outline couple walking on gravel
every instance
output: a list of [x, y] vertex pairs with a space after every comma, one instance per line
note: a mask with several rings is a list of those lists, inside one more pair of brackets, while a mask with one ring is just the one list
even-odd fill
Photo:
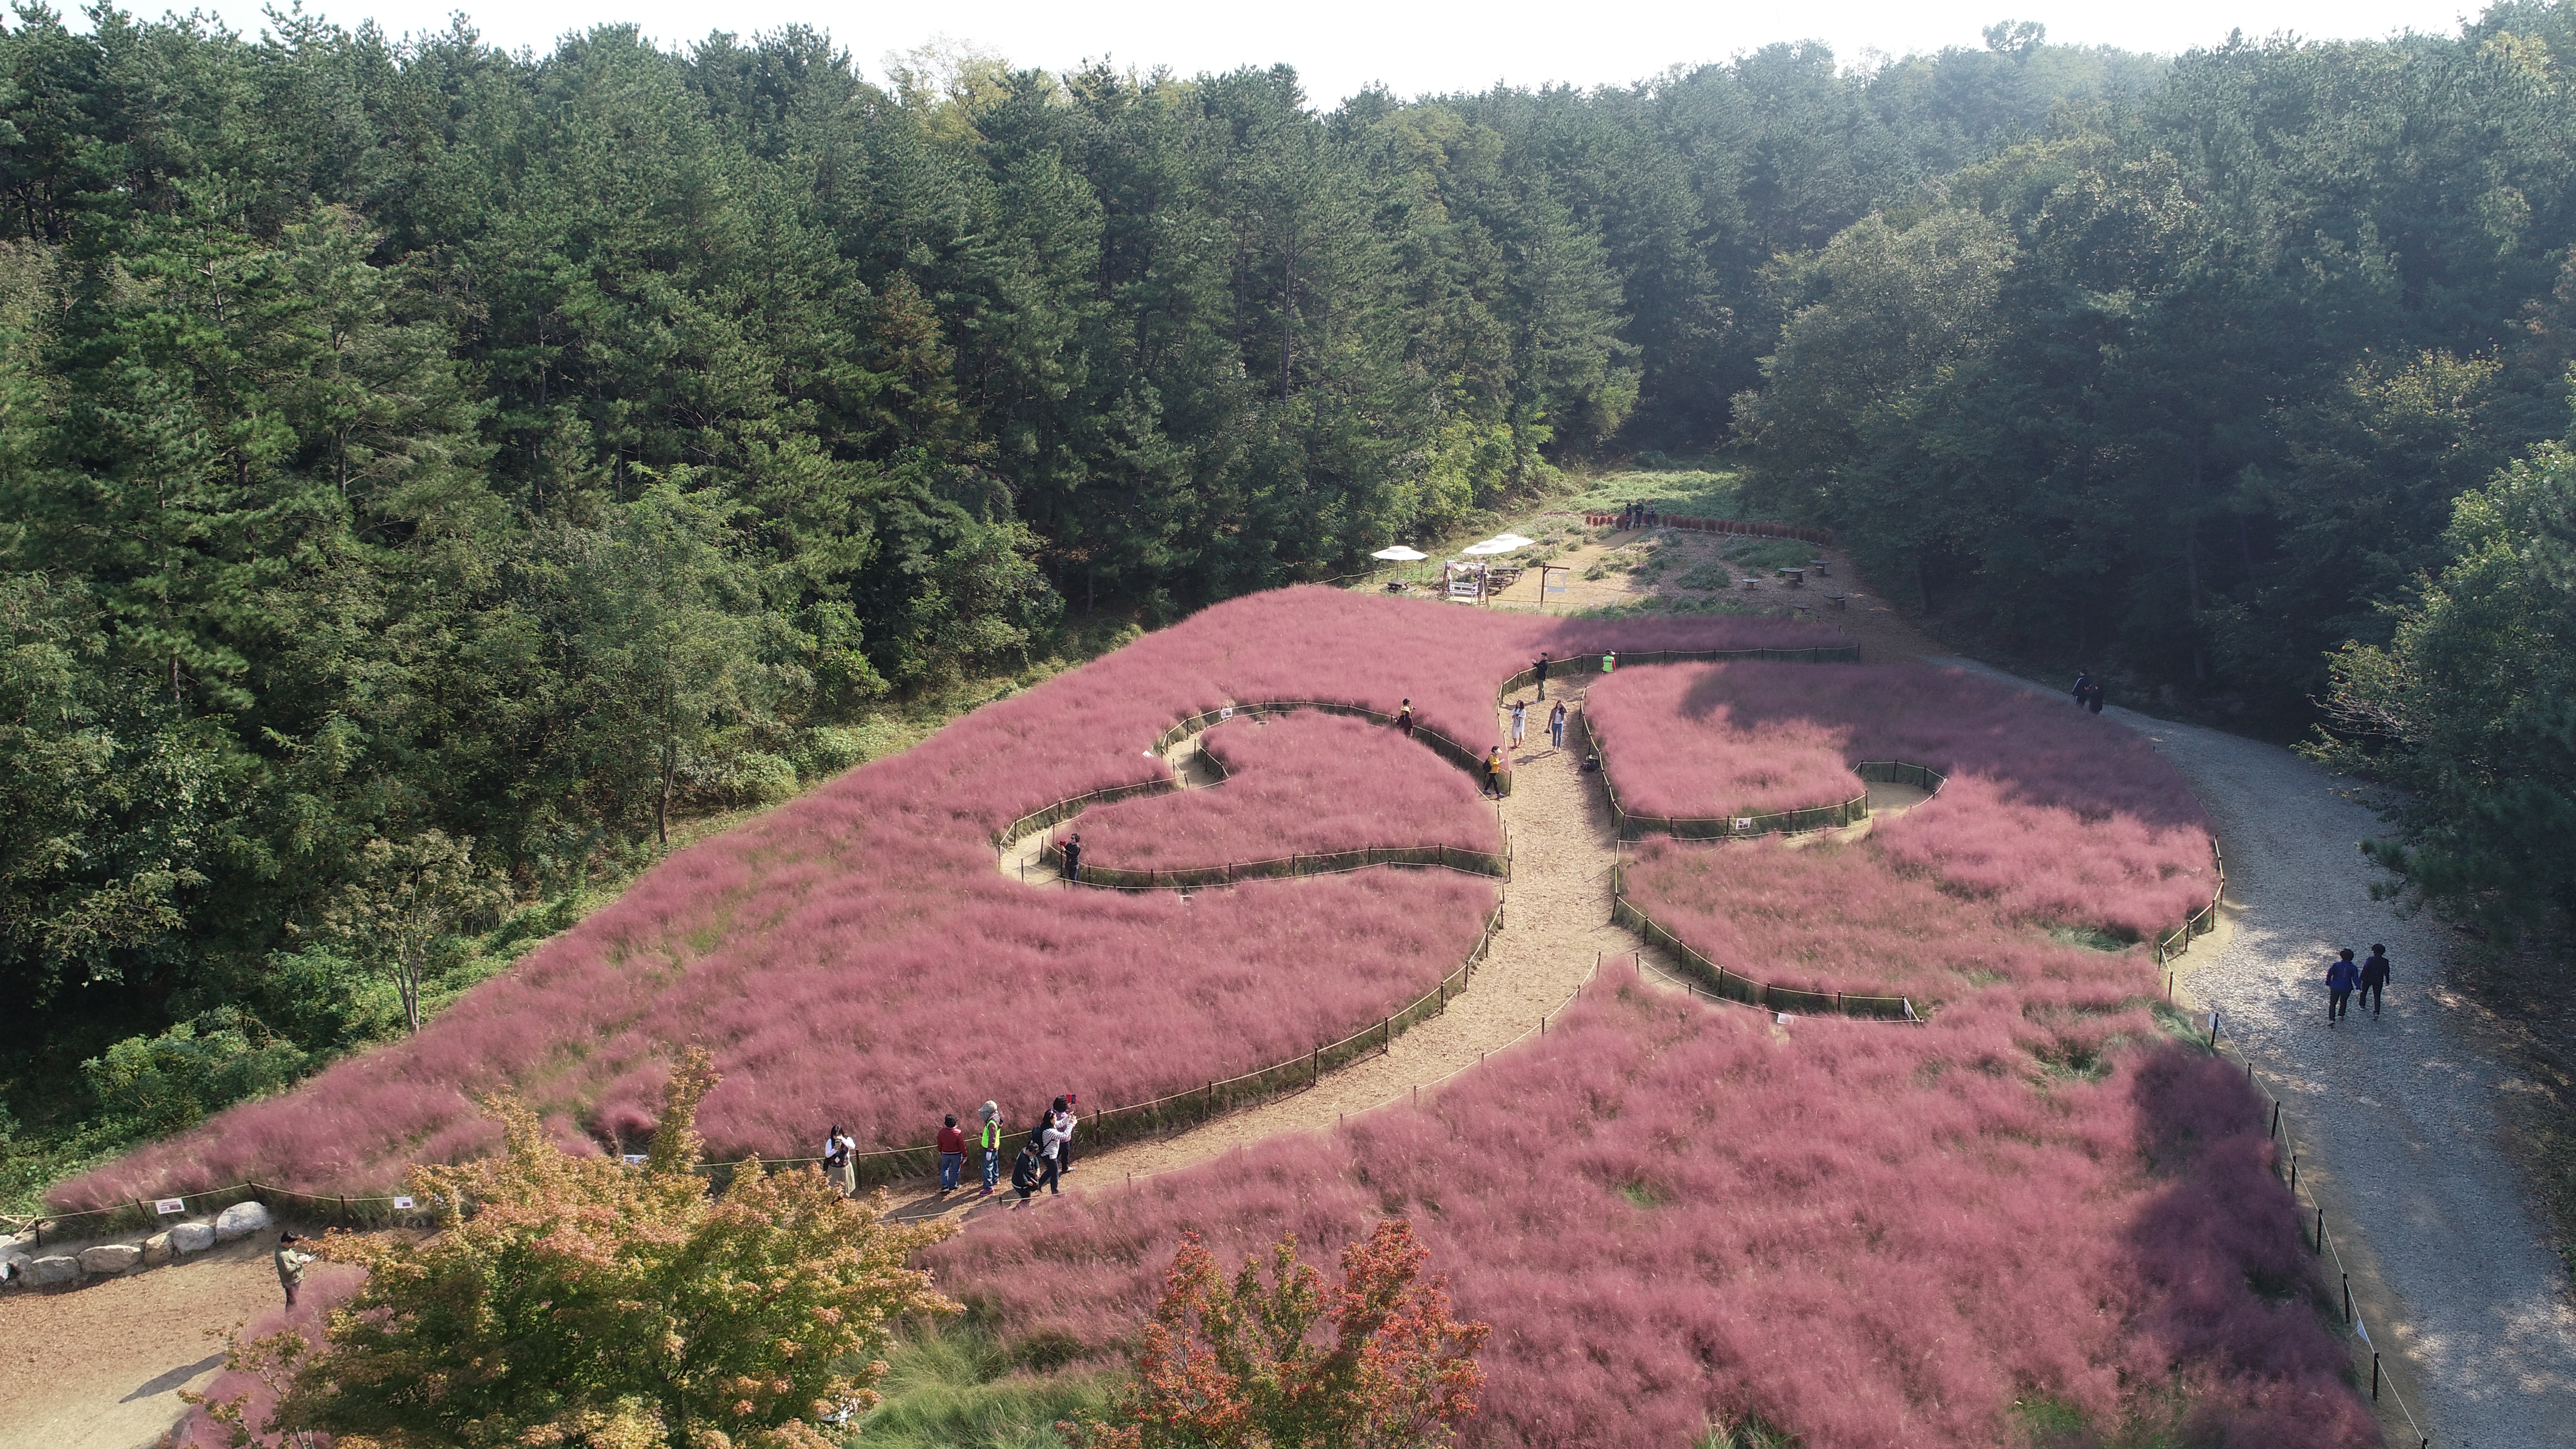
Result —
[[2343, 948], [2326, 973], [2330, 998], [2329, 1026], [2336, 1025], [2349, 1014], [2351, 997], [2358, 990], [2375, 1020], [2379, 1017], [2384, 997], [2384, 987], [2394, 974], [2383, 944], [2374, 944], [2367, 959], [2356, 964], [2353, 949]]

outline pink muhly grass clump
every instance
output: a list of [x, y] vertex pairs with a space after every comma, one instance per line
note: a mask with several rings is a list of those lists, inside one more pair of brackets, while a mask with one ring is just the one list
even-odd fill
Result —
[[1591, 687], [1585, 709], [1627, 806], [1640, 814], [1701, 818], [1834, 803], [1858, 791], [1856, 779], [1825, 764], [1889, 760], [1930, 766], [1950, 776], [1938, 799], [1874, 826], [1871, 837], [1892, 861], [1930, 872], [1951, 886], [1990, 896], [2013, 919], [2100, 927], [2138, 937], [2172, 927], [2207, 903], [2216, 884], [2208, 818], [2171, 764], [2135, 733], [2042, 696], [1962, 671], [1906, 665], [1804, 665], [1740, 662], [1625, 671]]
[[[685, 1043], [709, 1044], [726, 1079], [700, 1117], [715, 1155], [807, 1156], [835, 1118], [870, 1146], [921, 1145], [944, 1113], [987, 1099], [1033, 1103], [1070, 1088], [1106, 1107], [1265, 1067], [1377, 1020], [1458, 965], [1492, 906], [1490, 884], [1441, 872], [1379, 871], [1150, 900], [1084, 890], [1043, 894], [1000, 876], [991, 837], [1017, 817], [1091, 790], [1165, 778], [1150, 745], [1175, 720], [1219, 705], [1319, 699], [1389, 711], [1410, 695], [1421, 721], [1476, 750], [1501, 740], [1494, 689], [1543, 650], [1791, 647], [1840, 641], [1831, 631], [1767, 620], [1570, 621], [1379, 598], [1309, 586], [1238, 598], [953, 723], [911, 751], [864, 766], [742, 827], [673, 855], [605, 908], [451, 1007], [416, 1036], [342, 1061], [286, 1095], [244, 1105], [59, 1186], [50, 1198], [67, 1209], [255, 1181], [304, 1191], [386, 1191], [411, 1163], [481, 1156], [497, 1142], [475, 1099], [503, 1086], [598, 1137], [628, 1141], [645, 1129], [666, 1062]], [[1369, 782], [1317, 778], [1316, 789], [1357, 795]]]
[[[315, 1262], [306, 1267], [295, 1309], [276, 1308], [237, 1328], [244, 1344], [285, 1331], [292, 1331], [319, 1348], [331, 1314], [355, 1295], [365, 1279], [364, 1270], [344, 1264]], [[247, 1423], [254, 1428], [267, 1422], [276, 1405], [276, 1394], [253, 1373], [226, 1368], [207, 1384], [204, 1392], [213, 1403], [243, 1399]], [[172, 1449], [230, 1449], [230, 1429], [212, 1421], [202, 1408], [191, 1408], [166, 1439]]]
[[1129, 870], [1185, 868], [1378, 846], [1439, 845], [1498, 854], [1502, 848], [1498, 821], [1465, 771], [1387, 726], [1319, 712], [1299, 711], [1262, 720], [1238, 719], [1215, 726], [1202, 736], [1203, 747], [1229, 774], [1218, 787], [1118, 802], [1096, 808], [1055, 833], [1059, 839], [1076, 827], [1084, 834], [1088, 861]]
[[1743, 841], [1699, 844], [1652, 837], [1629, 852], [1623, 880], [1630, 899], [1659, 924], [1732, 974], [1798, 990], [1909, 997], [1919, 1010], [1995, 982], [2099, 979], [2105, 959], [2100, 953], [2053, 944], [2030, 931], [1997, 922], [1990, 907], [1962, 900], [1919, 872], [1898, 871], [1867, 840], [1850, 844], [1817, 841], [1793, 845], [1776, 836]]
[[2271, 1175], [2258, 1100], [2226, 1066], [2160, 1039], [2143, 1010], [2028, 1021], [2007, 992], [1986, 993], [1924, 1028], [1813, 1018], [1782, 1032], [1754, 1012], [1683, 1002], [1614, 974], [1537, 1038], [1413, 1107], [1385, 1108], [1326, 1136], [1280, 1141], [1119, 1192], [1012, 1215], [932, 1251], [943, 1285], [998, 1314], [1008, 1333], [1065, 1332], [1107, 1354], [1135, 1340], [1180, 1232], [1197, 1230], [1223, 1257], [1240, 1258], [1293, 1229], [1310, 1259], [1327, 1257], [1385, 1213], [1409, 1216], [1450, 1279], [1461, 1316], [1493, 1322], [1482, 1408], [1463, 1435], [1468, 1445], [1674, 1445], [1755, 1413], [1817, 1449], [1884, 1445], [1985, 1446], [2013, 1439], [2012, 1404], [2036, 1394], [2071, 1402], [2108, 1431], [2180, 1388], [2200, 1425], [2284, 1449], [2377, 1443], [2376, 1431], [2310, 1301], [2261, 1299], [2248, 1277], [2317, 1288], [2296, 1239], [2293, 1203]]

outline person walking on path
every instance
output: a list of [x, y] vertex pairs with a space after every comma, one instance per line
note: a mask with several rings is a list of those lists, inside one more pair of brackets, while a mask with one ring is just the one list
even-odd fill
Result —
[[2089, 670], [2080, 670], [2071, 691], [2074, 702], [2080, 710], [2089, 704], [2093, 683]]
[[296, 1307], [298, 1292], [306, 1266], [314, 1260], [314, 1256], [298, 1250], [294, 1245], [302, 1241], [293, 1231], [284, 1231], [273, 1257], [284, 1294], [286, 1308], [291, 1311]]
[[1504, 766], [1502, 746], [1498, 744], [1489, 753], [1482, 763], [1483, 780], [1480, 789], [1481, 793], [1497, 800], [1503, 798], [1502, 779]]
[[936, 1136], [939, 1171], [939, 1192], [944, 1195], [960, 1186], [965, 1153], [965, 1137], [954, 1114], [945, 1114], [944, 1124]]
[[1073, 832], [1062, 848], [1065, 880], [1078, 885], [1082, 849], [1080, 832]]
[[1033, 1135], [1041, 1163], [1040, 1184], [1052, 1195], [1060, 1195], [1061, 1159], [1060, 1155], [1067, 1133], [1049, 1114], [1041, 1117], [1041, 1125]]
[[1549, 722], [1552, 745], [1559, 748], [1563, 747], [1567, 720], [1567, 711], [1564, 703], [1561, 699], [1554, 705]]
[[2085, 705], [2091, 714], [2098, 716], [2102, 712], [2105, 695], [2105, 687], [2098, 679], [2091, 682]]
[[1527, 706], [1526, 701], [1515, 701], [1512, 705], [1510, 713], [1509, 744], [1516, 749], [1524, 742]]
[[978, 1136], [978, 1144], [982, 1153], [982, 1196], [989, 1196], [994, 1190], [1000, 1175], [1001, 1154], [1004, 1138], [1000, 1123], [997, 1103], [988, 1100], [979, 1110], [981, 1121]]
[[2385, 985], [2394, 973], [2383, 944], [2374, 943], [2369, 957], [2362, 962], [2359, 971], [2360, 1005], [2368, 1007], [2375, 1019], [2380, 1017]]
[[2327, 975], [2327, 983], [2330, 995], [2330, 1026], [2335, 1024], [2347, 1014], [2349, 999], [2359, 982], [2359, 971], [2353, 960], [2354, 952], [2349, 948], [2342, 948], [2337, 960], [2330, 965]]
[[1413, 737], [1415, 721], [1409, 696], [1403, 700], [1395, 719], [1396, 726], [1408, 740]]
[[1546, 698], [1546, 686], [1551, 660], [1548, 652], [1543, 651], [1537, 658], [1533, 666], [1538, 697], [1542, 700]]
[[1039, 1156], [1035, 1140], [1024, 1142], [1015, 1160], [1011, 1176], [1011, 1186], [1023, 1204], [1030, 1198], [1043, 1180], [1044, 1167]]

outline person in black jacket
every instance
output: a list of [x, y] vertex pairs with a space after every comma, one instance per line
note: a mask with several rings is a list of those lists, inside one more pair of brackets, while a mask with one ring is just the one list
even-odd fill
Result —
[[1025, 1142], [1012, 1167], [1011, 1186], [1021, 1201], [1026, 1202], [1038, 1188], [1042, 1179], [1042, 1165], [1034, 1142]]
[[2093, 686], [2093, 680], [2088, 670], [2081, 670], [2072, 687], [2071, 693], [2074, 701], [2080, 709], [2088, 706]]
[[1065, 880], [1078, 884], [1082, 850], [1080, 833], [1076, 832], [1071, 835], [1062, 848]]
[[2371, 948], [2371, 954], [2360, 966], [2360, 1004], [2368, 1007], [2375, 1019], [2380, 1016], [2385, 984], [2391, 979], [2393, 971], [2384, 945], [2375, 943]]
[[1546, 685], [1551, 661], [1548, 652], [1541, 652], [1534, 665], [1537, 694], [1541, 700], [1546, 699]]

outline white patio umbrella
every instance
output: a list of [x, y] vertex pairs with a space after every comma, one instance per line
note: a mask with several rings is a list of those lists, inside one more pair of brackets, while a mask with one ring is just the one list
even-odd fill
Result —
[[1507, 533], [1464, 547], [1461, 551], [1465, 556], [1482, 557], [1504, 554], [1530, 545], [1535, 541], [1515, 534]]
[[1372, 553], [1371, 557], [1384, 561], [1407, 562], [1421, 561], [1427, 558], [1427, 554], [1402, 545], [1395, 545]]

